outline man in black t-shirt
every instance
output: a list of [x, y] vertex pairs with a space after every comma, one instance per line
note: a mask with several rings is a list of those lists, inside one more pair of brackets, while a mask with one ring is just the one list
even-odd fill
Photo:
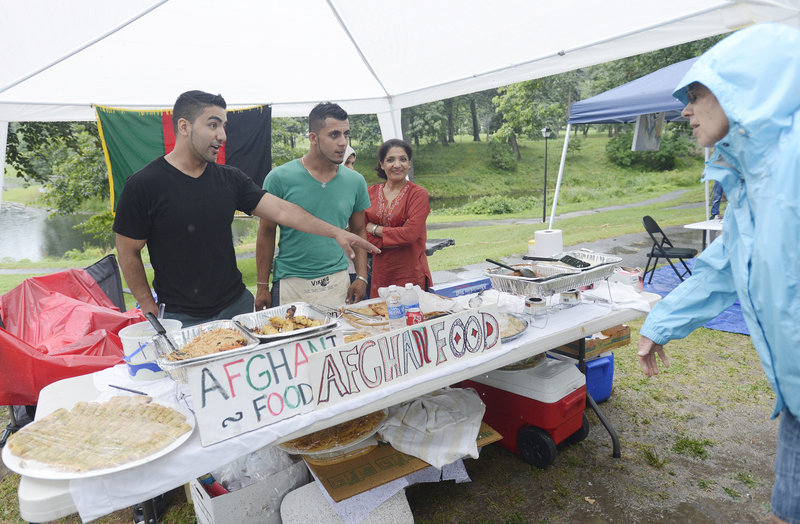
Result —
[[176, 141], [173, 151], [151, 162], [127, 180], [118, 203], [114, 224], [119, 262], [126, 281], [143, 312], [157, 313], [157, 307], [147, 281], [140, 252], [147, 244], [154, 273], [153, 285], [160, 303], [166, 304], [164, 317], [182, 320], [184, 327], [217, 319], [228, 319], [237, 314], [253, 311], [254, 298], [244, 285], [236, 263], [230, 224], [237, 209], [305, 232], [334, 238], [351, 258], [354, 254], [351, 244], [375, 253], [379, 251], [364, 239], [318, 219], [301, 208], [263, 191], [242, 171], [234, 167], [215, 164], [219, 149], [225, 140], [226, 104], [222, 96], [196, 91], [181, 94], [172, 110]]

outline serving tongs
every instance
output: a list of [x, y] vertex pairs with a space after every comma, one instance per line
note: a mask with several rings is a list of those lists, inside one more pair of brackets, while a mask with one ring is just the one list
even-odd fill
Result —
[[173, 344], [167, 335], [164, 327], [153, 313], [148, 312], [144, 315], [159, 335], [165, 340], [167, 344], [171, 349], [172, 353], [180, 357], [186, 357], [190, 355], [178, 350]]
[[[486, 261], [493, 263], [505, 269], [519, 272], [524, 276], [520, 277], [512, 276], [514, 278], [519, 278], [528, 281], [538, 283], [544, 282], [565, 276], [564, 274], [556, 274], [543, 277], [539, 277], [531, 270], [527, 268], [515, 268], [495, 261], [487, 258]], [[530, 274], [534, 276], [526, 276], [526, 272]]]
[[317, 304], [307, 304], [310, 308], [319, 313], [335, 319], [339, 319], [342, 315], [342, 312], [338, 309], [323, 305]]
[[590, 267], [591, 265], [590, 263], [572, 256], [570, 255], [565, 255], [559, 259], [546, 257], [538, 257], [525, 255], [522, 257], [524, 260], [541, 261], [560, 262], [575, 268], [582, 269]]

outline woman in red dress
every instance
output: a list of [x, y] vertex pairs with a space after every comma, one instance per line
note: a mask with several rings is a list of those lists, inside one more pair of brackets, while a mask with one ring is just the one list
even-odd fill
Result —
[[374, 169], [385, 182], [368, 187], [371, 205], [366, 211], [366, 225], [368, 240], [383, 251], [373, 257], [373, 262], [370, 297], [377, 297], [379, 288], [394, 284], [402, 286], [409, 282], [418, 286], [426, 292], [433, 283], [426, 256], [426, 219], [430, 212], [429, 197], [425, 189], [407, 180], [406, 176], [411, 166], [412, 154], [411, 146], [403, 140], [391, 139], [381, 145], [378, 152], [378, 166]]

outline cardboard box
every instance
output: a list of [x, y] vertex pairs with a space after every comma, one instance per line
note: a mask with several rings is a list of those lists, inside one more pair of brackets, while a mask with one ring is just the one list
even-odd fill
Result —
[[[586, 360], [596, 358], [602, 354], [612, 349], [627, 346], [630, 342], [630, 330], [629, 326], [622, 324], [594, 334], [586, 338]], [[577, 341], [555, 348], [552, 351], [577, 358], [579, 349]]]
[[198, 523], [203, 524], [226, 523], [234, 522], [238, 524], [281, 524], [280, 507], [283, 498], [288, 492], [308, 483], [311, 479], [304, 461], [298, 461], [291, 466], [261, 481], [232, 492], [212, 498], [196, 479], [190, 482], [190, 491]]
[[[338, 502], [429, 466], [429, 464], [419, 459], [396, 450], [391, 445], [381, 444], [374, 450], [367, 454], [336, 464], [323, 466], [308, 464], [308, 468], [312, 470], [333, 500]], [[477, 439], [477, 446], [481, 447], [499, 440], [503, 437], [484, 422], [482, 422]]]

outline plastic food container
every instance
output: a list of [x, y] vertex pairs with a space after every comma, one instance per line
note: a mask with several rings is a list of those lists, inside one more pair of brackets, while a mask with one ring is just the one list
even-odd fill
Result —
[[248, 343], [242, 347], [201, 356], [182, 360], [168, 360], [167, 355], [173, 352], [162, 336], [154, 337], [156, 350], [158, 354], [156, 361], [159, 367], [174, 380], [181, 383], [187, 383], [188, 379], [187, 368], [197, 365], [202, 365], [215, 360], [247, 352], [257, 347], [260, 343], [259, 339], [244, 330], [232, 320], [218, 320], [182, 329], [178, 331], [168, 332], [167, 336], [176, 350], [180, 350], [199, 335], [219, 328], [232, 329], [242, 334]]

